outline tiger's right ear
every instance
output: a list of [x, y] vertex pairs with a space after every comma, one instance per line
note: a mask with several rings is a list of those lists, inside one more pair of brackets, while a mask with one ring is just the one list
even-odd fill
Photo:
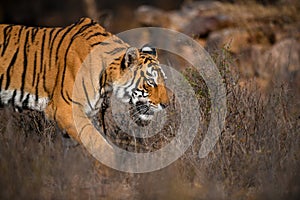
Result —
[[128, 48], [123, 58], [122, 63], [122, 68], [124, 69], [130, 67], [132, 65], [137, 63], [139, 58], [139, 51], [138, 49], [134, 47], [129, 47], [131, 48]]

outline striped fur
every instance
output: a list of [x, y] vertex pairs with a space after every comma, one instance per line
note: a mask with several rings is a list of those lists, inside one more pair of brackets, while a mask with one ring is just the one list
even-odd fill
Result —
[[[113, 58], [113, 62], [103, 66], [101, 71], [99, 71], [99, 94], [96, 99], [91, 99], [87, 98], [90, 109], [87, 109], [86, 113], [99, 111], [100, 107], [95, 103], [112, 92], [119, 98], [126, 102], [133, 104], [139, 111], [139, 116], [145, 120], [149, 120], [153, 112], [162, 109], [168, 102], [164, 81], [165, 76], [157, 60], [156, 51], [147, 46], [141, 49], [130, 47], [120, 39], [114, 36], [92, 20], [87, 18], [82, 18], [78, 22], [64, 28], [28, 27], [17, 25], [0, 25], [0, 102], [3, 104], [11, 104], [20, 109], [32, 109], [46, 112], [47, 118], [56, 120], [61, 129], [66, 130], [68, 134], [80, 142], [74, 123], [72, 112], [72, 104], [79, 103], [72, 99], [72, 93], [76, 75], [80, 68], [82, 63], [88, 54], [96, 47], [105, 48], [109, 44], [105, 41], [110, 37], [116, 47], [111, 51], [107, 51], [106, 54]], [[143, 104], [143, 109], [138, 108]]]

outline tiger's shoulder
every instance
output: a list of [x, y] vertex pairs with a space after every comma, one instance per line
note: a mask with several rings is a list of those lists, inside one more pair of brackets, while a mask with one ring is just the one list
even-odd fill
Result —
[[55, 97], [62, 98], [67, 101], [72, 91], [74, 80], [74, 75], [76, 75], [84, 60], [93, 48], [105, 49], [110, 57], [117, 57], [115, 51], [109, 49], [118, 49], [118, 46], [126, 49], [126, 45], [123, 41], [107, 31], [100, 25], [90, 18], [81, 18], [76, 22], [64, 27], [31, 27], [22, 25], [4, 24], [0, 25], [0, 102], [7, 104], [11, 102], [15, 106], [32, 108], [30, 109], [44, 110], [50, 101], [54, 102]]

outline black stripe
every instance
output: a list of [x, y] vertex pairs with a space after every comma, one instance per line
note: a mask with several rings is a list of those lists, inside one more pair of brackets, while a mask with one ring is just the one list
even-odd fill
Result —
[[[94, 77], [93, 76], [95, 72], [91, 69], [93, 68], [90, 68], [89, 73], [90, 77]], [[91, 81], [92, 88], [96, 88], [94, 84], [94, 81]], [[94, 97], [96, 94], [94, 93], [99, 93], [99, 91], [95, 91], [94, 89], [93, 93]], [[99, 75], [98, 77], [100, 78]], [[96, 84], [97, 84], [97, 83], [96, 82]]]
[[60, 48], [64, 40], [68, 33], [70, 33], [75, 26], [76, 28], [76, 24], [74, 24], [65, 29], [66, 30], [61, 37], [57, 47], [56, 50], [56, 61], [58, 60], [58, 56]]
[[85, 31], [89, 28], [94, 26], [96, 23], [97, 22], [91, 21], [92, 22], [82, 26], [73, 37], [76, 36], [76, 35], [81, 33]]
[[117, 38], [119, 39], [114, 39], [113, 42], [120, 44], [124, 44], [124, 43], [121, 39]]
[[25, 99], [22, 103], [22, 108], [28, 108], [29, 99], [30, 95], [28, 92]]
[[58, 81], [57, 81], [60, 74], [59, 72], [59, 68], [56, 74], [54, 85], [52, 89], [52, 91], [49, 97], [51, 100], [53, 96], [53, 95], [58, 83]]
[[[67, 34], [71, 32], [73, 28], [77, 26], [77, 24], [72, 24], [74, 25], [69, 26], [66, 30], [62, 36], [56, 49], [56, 63], [58, 60], [58, 58], [60, 46], [61, 46], [63, 41]], [[65, 75], [66, 67], [66, 56], [68, 52], [66, 52], [65, 56], [63, 57], [65, 57], [65, 61], [62, 75], [61, 87], [61, 91], [62, 97], [68, 105], [69, 104], [70, 104], [66, 98], [65, 97], [63, 93], [63, 87]], [[56, 87], [57, 83], [55, 83], [55, 88], [54, 86], [53, 90], [53, 92]], [[81, 23], [82, 19], [78, 22], [78, 24]], [[71, 43], [73, 41], [69, 42]], [[70, 47], [70, 43], [69, 45]], [[68, 47], [67, 50], [68, 51]]]
[[48, 46], [49, 50], [50, 48], [49, 61], [49, 71], [51, 68], [51, 64], [52, 56], [51, 58], [52, 50], [51, 44], [53, 44], [52, 38], [54, 30], [58, 30], [58, 31], [57, 31], [55, 36], [57, 36], [57, 32], [58, 32], [60, 31], [58, 29], [52, 28], [49, 33]]
[[58, 30], [55, 28], [51, 28], [50, 32], [49, 33], [48, 47], [50, 47], [53, 34], [54, 30]]
[[151, 58], [147, 57], [146, 57], [143, 63], [146, 64], [147, 62], [153, 60]]
[[124, 70], [126, 68], [125, 57], [126, 56], [123, 56], [120, 64], [121, 69]]
[[86, 31], [86, 32], [82, 34], [83, 38], [86, 38], [88, 34], [96, 32], [93, 30], [95, 29], [90, 29], [92, 30]]
[[57, 107], [54, 107], [54, 109], [53, 120], [57, 122], [56, 116], [57, 112]]
[[46, 28], [43, 33], [42, 41], [41, 58], [40, 73], [44, 72], [43, 73], [43, 87], [44, 91], [48, 94], [48, 97], [50, 92], [47, 90], [46, 83], [46, 73], [47, 69], [46, 68], [46, 64], [42, 61], [44, 61], [43, 57], [44, 58], [45, 40], [47, 32]]
[[89, 106], [92, 111], [93, 109], [93, 108], [90, 101], [86, 88], [84, 81], [84, 79], [82, 79], [82, 86], [84, 90], [85, 95], [87, 100], [88, 106]]
[[[137, 71], [134, 71], [133, 78], [131, 81], [131, 82], [127, 88], [125, 88], [125, 90], [126, 92], [128, 87], [129, 88], [134, 84], [136, 75], [137, 75]], [[138, 87], [135, 86], [135, 88], [133, 88], [132, 92], [134, 89]], [[139, 77], [139, 79], [140, 79], [140, 78]]]
[[143, 85], [143, 89], [147, 91], [146, 87], [144, 86], [146, 85]]
[[103, 36], [106, 37], [110, 35], [108, 32], [100, 33], [102, 32], [97, 32], [87, 37], [86, 40], [88, 40], [92, 38], [93, 37], [99, 36]]
[[19, 44], [21, 37], [22, 32], [23, 34], [23, 29], [26, 27], [22, 26], [21, 25], [17, 38], [17, 42], [15, 43]]
[[[100, 86], [100, 91], [101, 93], [101, 89], [105, 87], [105, 83], [107, 78], [107, 74], [105, 70], [103, 70], [100, 76], [99, 84]], [[107, 94], [101, 94], [100, 93], [101, 97], [103, 97]]]
[[40, 72], [42, 72], [43, 68], [43, 61], [44, 53], [45, 39], [46, 33], [45, 35], [46, 30], [46, 28], [43, 33], [42, 42], [41, 46], [41, 50], [40, 57], [41, 57], [40, 62]]
[[12, 59], [6, 71], [6, 79], [7, 79], [6, 81], [5, 90], [7, 90], [9, 86], [10, 82], [10, 72], [15, 63], [19, 50], [19, 46], [14, 54]]
[[84, 18], [80, 18], [80, 20], [73, 25], [78, 25], [82, 23], [82, 22], [86, 20], [87, 21], [92, 21], [92, 20], [86, 17], [82, 17]]
[[63, 87], [63, 82], [62, 80], [61, 89], [61, 94], [64, 101], [65, 101], [69, 106], [71, 101], [68, 101], [70, 100], [66, 98], [63, 91], [64, 85]]
[[[150, 68], [153, 66], [157, 66], [158, 64], [154, 62], [150, 62], [147, 67]], [[153, 67], [151, 72], [155, 69]]]
[[2, 90], [2, 84], [4, 75], [2, 74], [1, 73], [0, 80], [0, 93]]
[[46, 82], [47, 79], [46, 74], [46, 70], [47, 72], [46, 67], [44, 67], [43, 76], [43, 87], [44, 91], [49, 95], [47, 96], [51, 96], [53, 95], [49, 93], [51, 92], [47, 89]]
[[91, 48], [92, 47], [99, 45], [106, 46], [104, 45], [108, 45], [111, 43], [103, 42], [98, 42], [91, 44]]
[[[66, 49], [66, 54], [64, 56], [64, 65], [62, 74], [61, 87], [61, 92], [60, 90], [63, 99], [64, 99], [67, 104], [70, 104], [66, 98], [65, 99], [64, 92], [64, 84], [66, 71], [67, 65], [67, 57], [70, 45], [69, 47], [68, 45], [67, 51]], [[71, 40], [70, 44], [71, 46], [72, 41]]]
[[20, 90], [21, 90], [20, 100], [24, 99], [23, 98], [24, 92], [25, 83], [27, 68], [27, 47], [29, 35], [30, 32], [27, 30], [23, 50], [23, 69], [21, 81], [21, 86]]
[[38, 102], [39, 90], [39, 81], [40, 77], [38, 73], [37, 78], [37, 82], [35, 88], [35, 101]]
[[74, 35], [73, 33], [72, 39], [73, 39], [79, 34], [83, 32], [87, 29], [95, 25], [96, 24], [98, 24], [92, 20], [87, 20], [91, 22], [84, 25], [81, 25], [81, 28], [79, 25], [86, 19], [87, 19], [89, 18], [85, 18], [81, 20], [77, 23], [73, 25], [77, 25], [75, 26], [79, 28], [80, 27], [80, 28]]
[[151, 77], [153, 75], [147, 71], [146, 70], [146, 75]]
[[[49, 62], [49, 70], [51, 69], [52, 65], [52, 55], [53, 51], [58, 50], [55, 48], [54, 50], [53, 47], [54, 43], [60, 32], [61, 32], [66, 29], [64, 28], [59, 28], [61, 29], [56, 29], [57, 31], [54, 36], [51, 42], [51, 45], [49, 47], [50, 51]], [[55, 89], [57, 85], [57, 81], [56, 80], [58, 80], [59, 72], [59, 66], [55, 66], [56, 69], [58, 70], [56, 74], [55, 81], [54, 85], [52, 89], [52, 91], [49, 97], [51, 100]], [[56, 63], [56, 60], [55, 61]]]
[[117, 58], [113, 59], [116, 61], [120, 61], [121, 57], [119, 57]]
[[39, 29], [38, 27], [34, 27], [32, 28], [31, 29], [31, 42], [33, 43], [34, 42]]
[[13, 106], [15, 106], [15, 100], [17, 92], [17, 90], [14, 90], [11, 100]]
[[62, 97], [66, 102], [66, 103], [70, 104], [69, 103], [65, 97], [64, 94], [63, 90], [64, 86], [65, 76], [67, 65], [67, 56], [70, 48], [73, 43], [73, 42], [77, 36], [79, 34], [86, 30], [88, 28], [94, 25], [96, 23], [92, 21], [90, 21], [92, 22], [83, 26], [75, 33], [73, 35], [70, 42], [69, 43], [67, 48], [65, 52], [64, 59], [64, 66], [62, 74], [61, 89], [61, 93]]
[[52, 97], [52, 93], [50, 92], [51, 91], [47, 89], [46, 81], [47, 81], [46, 73], [47, 73], [46, 65], [44, 64], [43, 79], [43, 88], [46, 93], [47, 93], [48, 97]]
[[[37, 59], [37, 49], [34, 53], [33, 68], [33, 72], [32, 77], [33, 75], [32, 82], [32, 87], [33, 87], [35, 82], [36, 76]], [[33, 46], [35, 45], [34, 42], [36, 38], [37, 32], [38, 34], [39, 27], [35, 27], [31, 29], [31, 41]]]
[[115, 54], [122, 51], [126, 49], [127, 48], [121, 47], [117, 48], [114, 49], [114, 50], [107, 52], [104, 53], [109, 54], [112, 55], [110, 54]]
[[75, 104], [82, 106], [82, 104], [78, 102], [73, 100], [69, 95], [67, 91], [66, 93], [67, 97], [69, 101]]
[[37, 52], [35, 52], [34, 56], [33, 71], [32, 88], [33, 87], [36, 79], [37, 74], [36, 76], [37, 61]]
[[3, 48], [1, 54], [1, 56], [3, 56], [5, 52], [8, 45], [9, 45], [9, 40], [10, 42], [11, 35], [10, 33], [12, 29], [13, 29], [11, 25], [8, 25], [4, 28], [3, 33], [4, 40], [3, 43]]
[[[134, 88], [130, 91], [132, 91], [136, 90], [134, 89], [139, 90], [138, 87], [137, 87], [141, 80], [141, 77], [139, 77], [135, 83], [135, 88]], [[130, 87], [131, 86], [127, 87], [130, 88]], [[126, 88], [125, 91], [127, 91]], [[143, 94], [143, 91], [142, 92]]]
[[50, 69], [52, 67], [51, 63], [52, 57], [53, 50], [54, 51], [58, 50], [56, 48], [54, 49], [53, 47], [54, 43], [56, 40], [56, 39], [61, 31], [66, 30], [62, 28], [58, 30], [55, 34], [51, 42], [51, 45], [49, 46], [50, 52], [49, 59], [49, 63]]

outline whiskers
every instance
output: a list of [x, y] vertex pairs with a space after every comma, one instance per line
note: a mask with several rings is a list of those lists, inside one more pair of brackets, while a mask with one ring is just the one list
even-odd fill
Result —
[[[148, 112], [150, 111], [150, 107], [144, 104], [139, 104], [141, 105], [131, 106], [127, 112], [132, 120], [133, 120], [133, 122], [140, 126], [146, 126], [150, 124], [151, 120], [150, 120], [153, 115], [149, 114]], [[149, 119], [146, 120], [141, 118], [141, 115], [149, 116]]]
[[150, 111], [150, 107], [144, 104], [139, 104], [141, 105], [131, 106], [127, 112], [132, 115], [133, 114], [135, 115], [142, 114], [146, 113], [149, 109]]
[[[134, 123], [135, 123], [140, 126], [145, 126], [149, 125], [152, 121], [155, 121], [154, 114], [156, 113], [155, 111], [151, 110], [151, 107], [147, 105], [143, 104], [138, 104], [140, 105], [133, 106], [133, 105], [129, 108], [127, 112]], [[156, 112], [160, 114], [159, 115], [160, 121], [162, 121], [161, 118], [168, 119], [176, 113], [172, 112], [167, 111], [170, 109], [164, 109]], [[145, 118], [142, 117], [143, 114]]]

